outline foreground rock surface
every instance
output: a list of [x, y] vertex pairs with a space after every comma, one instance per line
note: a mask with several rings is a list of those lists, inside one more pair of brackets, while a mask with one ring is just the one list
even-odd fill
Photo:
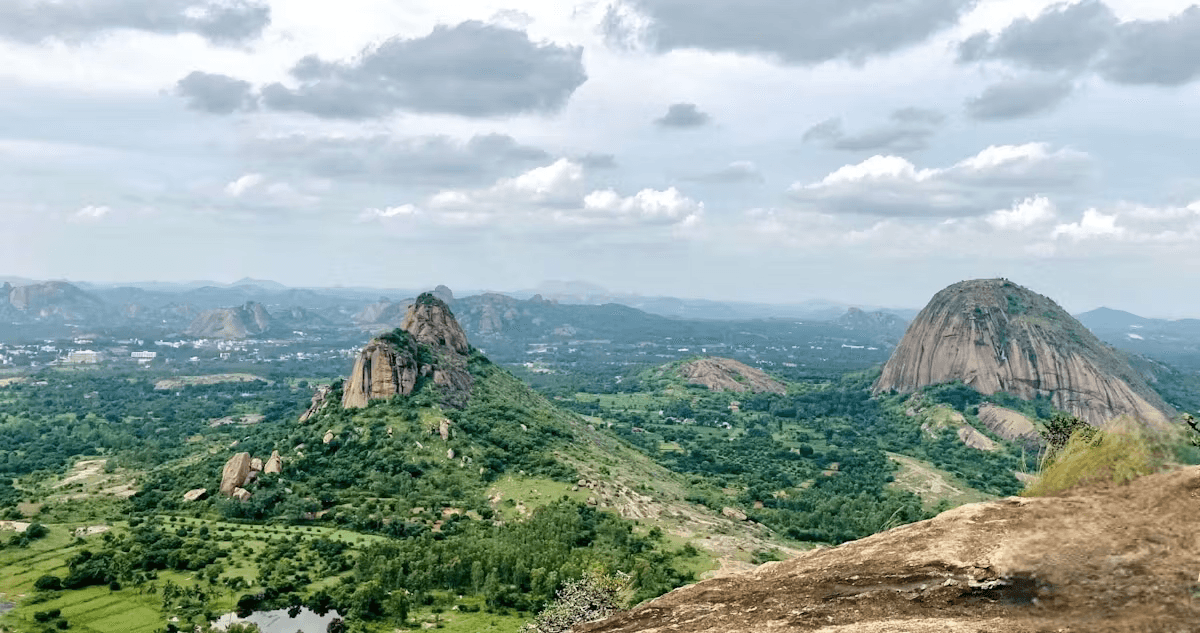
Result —
[[1144, 477], [1125, 486], [1079, 491], [1052, 498], [1013, 498], [959, 507], [930, 520], [905, 526], [838, 547], [808, 551], [789, 561], [764, 565], [751, 572], [707, 581], [681, 589], [602, 622], [576, 626], [578, 633], [744, 633], [765, 631], [839, 633], [1076, 633], [1189, 632], [1200, 630], [1200, 600], [1193, 604], [1191, 595], [1200, 585], [1200, 543], [1194, 518], [1200, 514], [1200, 467], [1188, 467], [1174, 472]]
[[1163, 425], [1173, 412], [1119, 353], [1105, 345], [1053, 301], [1004, 279], [963, 281], [938, 292], [912, 323], [875, 385], [875, 393], [893, 390], [904, 394], [932, 385], [960, 381], [987, 395], [1003, 391], [1029, 400], [1039, 395], [1050, 397], [1056, 407], [1079, 416], [1097, 427], [1116, 417], [1127, 414], [1149, 424]]

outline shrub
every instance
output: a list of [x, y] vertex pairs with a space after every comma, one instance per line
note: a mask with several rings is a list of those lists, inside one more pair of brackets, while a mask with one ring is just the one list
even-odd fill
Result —
[[1138, 477], [1160, 471], [1171, 463], [1185, 456], [1179, 446], [1185, 442], [1176, 429], [1162, 430], [1144, 428], [1132, 419], [1119, 419], [1102, 431], [1089, 427], [1075, 429], [1061, 448], [1048, 455], [1038, 478], [1030, 484], [1022, 494], [1026, 496], [1051, 496], [1079, 486], [1105, 484], [1121, 484]]
[[34, 582], [35, 589], [49, 591], [56, 591], [62, 589], [62, 583], [61, 578], [53, 575], [43, 575]]
[[630, 585], [630, 577], [625, 575], [612, 576], [593, 572], [578, 580], [568, 582], [558, 591], [557, 596], [536, 618], [533, 622], [524, 626], [522, 633], [566, 633], [576, 624], [593, 621], [610, 616], [620, 608], [620, 595], [626, 592]]

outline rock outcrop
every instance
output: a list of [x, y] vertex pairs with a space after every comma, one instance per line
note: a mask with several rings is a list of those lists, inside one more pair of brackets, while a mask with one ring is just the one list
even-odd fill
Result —
[[265, 474], [278, 474], [282, 473], [282, 460], [278, 450], [274, 450], [269, 458], [264, 465], [263, 472]]
[[1164, 425], [1173, 412], [1118, 352], [1106, 346], [1053, 301], [1004, 279], [965, 281], [939, 292], [914, 320], [874, 386], [875, 393], [890, 391], [909, 393], [930, 385], [960, 381], [987, 395], [1002, 391], [1028, 400], [1040, 395], [1050, 397], [1055, 406], [1078, 416], [1099, 427], [1115, 417], [1127, 414], [1149, 424]]
[[251, 457], [249, 453], [243, 452], [235, 455], [228, 460], [222, 469], [222, 477], [219, 489], [222, 494], [232, 496], [235, 490], [241, 487], [246, 481], [251, 472]]
[[193, 502], [201, 500], [207, 497], [208, 492], [206, 488], [200, 488], [198, 489], [194, 489], [189, 491], [184, 494], [184, 500], [188, 502]]
[[717, 357], [709, 357], [686, 363], [680, 367], [679, 374], [691, 384], [702, 385], [713, 391], [720, 391], [786, 394], [786, 386], [772, 378], [764, 372], [734, 360]]
[[443, 403], [455, 407], [464, 406], [472, 385], [472, 379], [467, 369], [467, 356], [470, 350], [465, 334], [446, 304], [431, 294], [427, 293], [420, 296], [407, 312], [399, 329], [374, 339], [360, 351], [351, 375], [344, 384], [342, 406], [348, 408], [364, 408], [373, 400], [389, 398], [394, 395], [409, 396], [423, 377], [429, 377], [441, 393]]
[[203, 313], [192, 322], [185, 334], [190, 336], [204, 338], [239, 339], [266, 333], [272, 325], [272, 318], [263, 305], [255, 302], [248, 302], [242, 306], [210, 310]]
[[922, 522], [904, 526], [834, 548], [814, 549], [785, 562], [769, 563], [750, 572], [704, 581], [672, 592], [605, 621], [576, 626], [575, 633], [755, 633], [763, 631], [822, 633], [1035, 633], [1061, 631], [1097, 633], [1173, 632], [1196, 631], [1200, 607], [1193, 598], [1200, 566], [1200, 540], [1195, 537], [1195, 518], [1200, 512], [1200, 466], [1144, 477], [1121, 487], [1081, 490], [1049, 498], [1013, 498], [963, 506]]
[[250, 499], [252, 495], [249, 491], [239, 487], [233, 490], [231, 497], [239, 501], [246, 501]]
[[328, 385], [320, 385], [315, 391], [311, 401], [311, 405], [299, 419], [300, 424], [306, 422], [322, 410], [327, 403], [327, 399], [333, 388]]
[[1002, 407], [991, 404], [984, 404], [979, 407], [978, 414], [979, 421], [992, 432], [1006, 440], [1028, 445], [1041, 443], [1040, 435], [1032, 421], [1021, 413]]
[[103, 301], [71, 284], [64, 282], [53, 281], [21, 286], [14, 286], [7, 282], [0, 286], [0, 312], [9, 318], [18, 318], [22, 321], [47, 319], [71, 321], [82, 321], [94, 319], [104, 314], [108, 310]]

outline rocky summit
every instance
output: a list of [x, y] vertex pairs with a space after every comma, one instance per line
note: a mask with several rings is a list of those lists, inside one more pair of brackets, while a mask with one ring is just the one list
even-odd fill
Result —
[[186, 333], [191, 336], [209, 338], [236, 339], [265, 333], [272, 326], [272, 318], [263, 305], [255, 302], [248, 302], [239, 307], [210, 310], [203, 313], [192, 322]]
[[689, 384], [696, 384], [706, 387], [712, 391], [718, 391], [786, 394], [786, 387], [762, 371], [731, 359], [716, 357], [708, 357], [683, 364], [679, 371], [681, 376], [687, 380]]
[[1122, 486], [1078, 490], [1059, 497], [1007, 499], [963, 506], [930, 519], [839, 546], [808, 551], [788, 561], [764, 565], [751, 572], [705, 581], [673, 592], [606, 621], [576, 627], [576, 633], [747, 633], [763, 631], [829, 633], [1036, 633], [1047, 632], [1112, 633], [1197, 631], [1200, 609], [1193, 596], [1199, 587], [1200, 543], [1195, 534], [1194, 518], [1200, 511], [1200, 466], [1144, 477]]
[[1025, 399], [1041, 396], [1050, 397], [1054, 405], [1100, 427], [1117, 416], [1128, 415], [1150, 424], [1164, 424], [1173, 411], [1117, 351], [1107, 346], [1050, 299], [1004, 279], [965, 281], [939, 291], [911, 324], [874, 387], [876, 393], [891, 391], [909, 393], [930, 385], [960, 381], [984, 394], [1007, 392]]
[[465, 335], [446, 303], [430, 293], [424, 293], [409, 307], [399, 329], [372, 340], [359, 353], [350, 377], [344, 383], [342, 405], [346, 408], [364, 408], [373, 400], [389, 398], [394, 395], [411, 395], [423, 378], [429, 378], [440, 391], [445, 405], [460, 407], [464, 405], [471, 389], [472, 379], [467, 369], [467, 359], [470, 348]]

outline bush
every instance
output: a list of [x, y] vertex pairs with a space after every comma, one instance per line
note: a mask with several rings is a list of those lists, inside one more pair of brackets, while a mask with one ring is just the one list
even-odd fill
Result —
[[619, 596], [630, 587], [630, 578], [624, 575], [614, 576], [596, 573], [589, 573], [579, 580], [566, 582], [555, 598], [537, 617], [533, 622], [522, 628], [523, 633], [565, 633], [577, 624], [597, 620], [610, 616], [620, 608]]
[[1079, 486], [1105, 484], [1121, 484], [1141, 476], [1157, 472], [1180, 457], [1179, 445], [1185, 442], [1176, 429], [1166, 430], [1147, 429], [1131, 419], [1113, 421], [1106, 430], [1100, 431], [1091, 427], [1076, 428], [1062, 447], [1047, 456], [1039, 477], [1026, 488], [1022, 496], [1051, 496]]
[[52, 609], [52, 610], [41, 612], [35, 612], [33, 615], [35, 621], [45, 623], [57, 619], [61, 614], [61, 609]]
[[62, 589], [62, 583], [61, 578], [53, 575], [44, 575], [35, 581], [34, 587], [38, 590], [49, 591], [56, 591]]

